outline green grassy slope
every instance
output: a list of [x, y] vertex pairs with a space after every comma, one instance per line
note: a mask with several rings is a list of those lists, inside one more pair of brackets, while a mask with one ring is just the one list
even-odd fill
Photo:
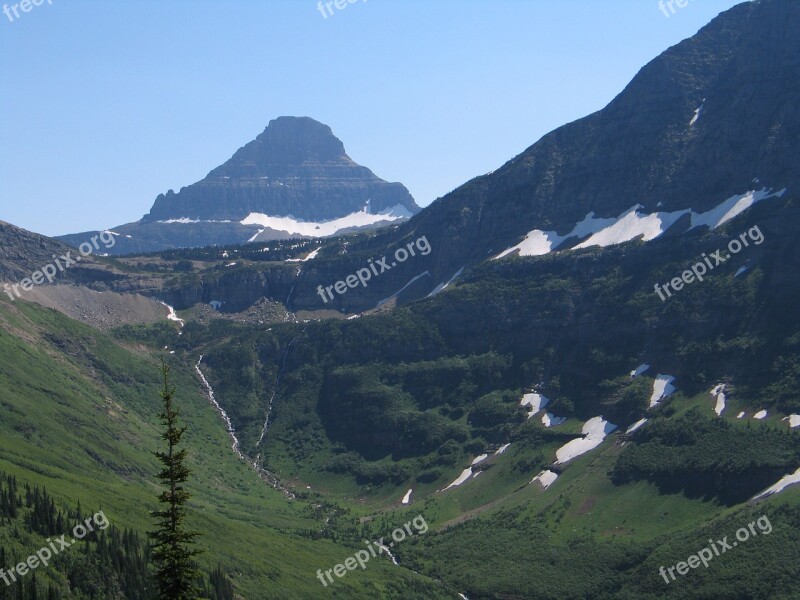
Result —
[[[242, 598], [279, 598], [374, 597], [377, 589], [386, 597], [402, 597], [403, 588], [416, 590], [420, 597], [436, 597], [439, 587], [385, 560], [373, 561], [367, 573], [353, 573], [325, 590], [316, 578], [316, 570], [330, 568], [352, 554], [362, 544], [356, 539], [312, 539], [308, 532], [326, 532], [325, 515], [312, 510], [310, 500], [289, 501], [264, 483], [253, 470], [235, 456], [219, 417], [204, 395], [193, 370], [194, 357], [169, 354], [140, 345], [125, 345], [52, 311], [28, 304], [0, 301], [0, 402], [3, 414], [0, 424], [0, 468], [32, 484], [43, 486], [60, 502], [102, 508], [113, 524], [144, 532], [152, 526], [147, 512], [156, 507], [155, 461], [151, 453], [159, 444], [158, 360], [163, 353], [171, 364], [183, 421], [190, 426], [185, 438], [193, 475], [190, 525], [204, 532], [200, 544], [206, 551], [200, 562], [209, 568], [219, 563], [232, 578]], [[24, 555], [37, 548], [17, 549]]]

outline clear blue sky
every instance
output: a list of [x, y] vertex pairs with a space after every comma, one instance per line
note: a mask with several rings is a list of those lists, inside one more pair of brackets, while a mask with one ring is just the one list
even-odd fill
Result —
[[[495, 169], [554, 128], [604, 107], [644, 64], [670, 46], [691, 35], [720, 12], [738, 3], [734, 0], [694, 0], [667, 19], [654, 0], [361, 0], [324, 19], [315, 0], [45, 0], [13, 21], [0, 13], [0, 103], [0, 219], [49, 236], [112, 226], [140, 219], [160, 193], [196, 182], [262, 131], [270, 120], [281, 115], [311, 116], [331, 126], [352, 158], [386, 180], [403, 182], [423, 207], [473, 177]], [[4, 0], [11, 7], [20, 0]]]

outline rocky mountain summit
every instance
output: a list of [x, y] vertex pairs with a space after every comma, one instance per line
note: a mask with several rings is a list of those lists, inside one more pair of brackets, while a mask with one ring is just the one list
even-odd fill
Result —
[[[282, 117], [272, 121], [257, 138], [237, 151], [230, 160], [210, 172], [203, 180], [175, 192], [171, 190], [158, 196], [149, 214], [137, 222], [115, 227], [113, 231], [120, 234], [119, 244], [109, 253], [116, 254], [148, 252], [185, 247], [197, 247], [299, 237], [324, 237], [356, 230], [380, 227], [409, 218], [421, 210], [404, 185], [384, 181], [367, 168], [357, 164], [347, 155], [343, 144], [326, 125], [306, 117]], [[95, 232], [65, 235], [59, 239], [77, 246]]]

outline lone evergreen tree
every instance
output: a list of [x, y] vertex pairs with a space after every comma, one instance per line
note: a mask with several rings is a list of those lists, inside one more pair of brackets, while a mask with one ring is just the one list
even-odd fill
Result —
[[157, 476], [166, 489], [158, 497], [160, 502], [166, 505], [163, 509], [150, 513], [157, 521], [157, 529], [151, 533], [153, 551], [152, 556], [157, 566], [155, 576], [159, 600], [197, 600], [199, 592], [194, 585], [200, 574], [194, 567], [193, 557], [202, 552], [191, 547], [199, 533], [187, 530], [185, 525], [186, 507], [190, 494], [183, 486], [191, 472], [185, 465], [186, 449], [176, 450], [187, 427], [178, 428], [179, 411], [173, 407], [174, 388], [170, 387], [170, 367], [162, 360], [163, 389], [161, 393], [165, 409], [159, 415], [166, 429], [162, 436], [169, 446], [167, 452], [154, 452], [164, 467]]

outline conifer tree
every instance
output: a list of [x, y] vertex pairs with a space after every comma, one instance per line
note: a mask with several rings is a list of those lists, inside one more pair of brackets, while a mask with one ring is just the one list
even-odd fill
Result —
[[186, 504], [191, 496], [184, 486], [191, 472], [185, 464], [187, 451], [178, 447], [186, 427], [178, 428], [179, 411], [173, 405], [174, 388], [170, 386], [170, 367], [162, 360], [163, 389], [161, 395], [163, 402], [163, 411], [159, 415], [165, 428], [162, 438], [167, 442], [167, 451], [154, 453], [164, 467], [157, 476], [166, 489], [157, 497], [164, 507], [150, 514], [156, 519], [157, 529], [151, 533], [153, 551], [152, 556], [157, 566], [155, 577], [159, 600], [196, 600], [199, 596], [194, 582], [200, 577], [192, 558], [201, 552], [191, 547], [200, 533], [186, 530]]

